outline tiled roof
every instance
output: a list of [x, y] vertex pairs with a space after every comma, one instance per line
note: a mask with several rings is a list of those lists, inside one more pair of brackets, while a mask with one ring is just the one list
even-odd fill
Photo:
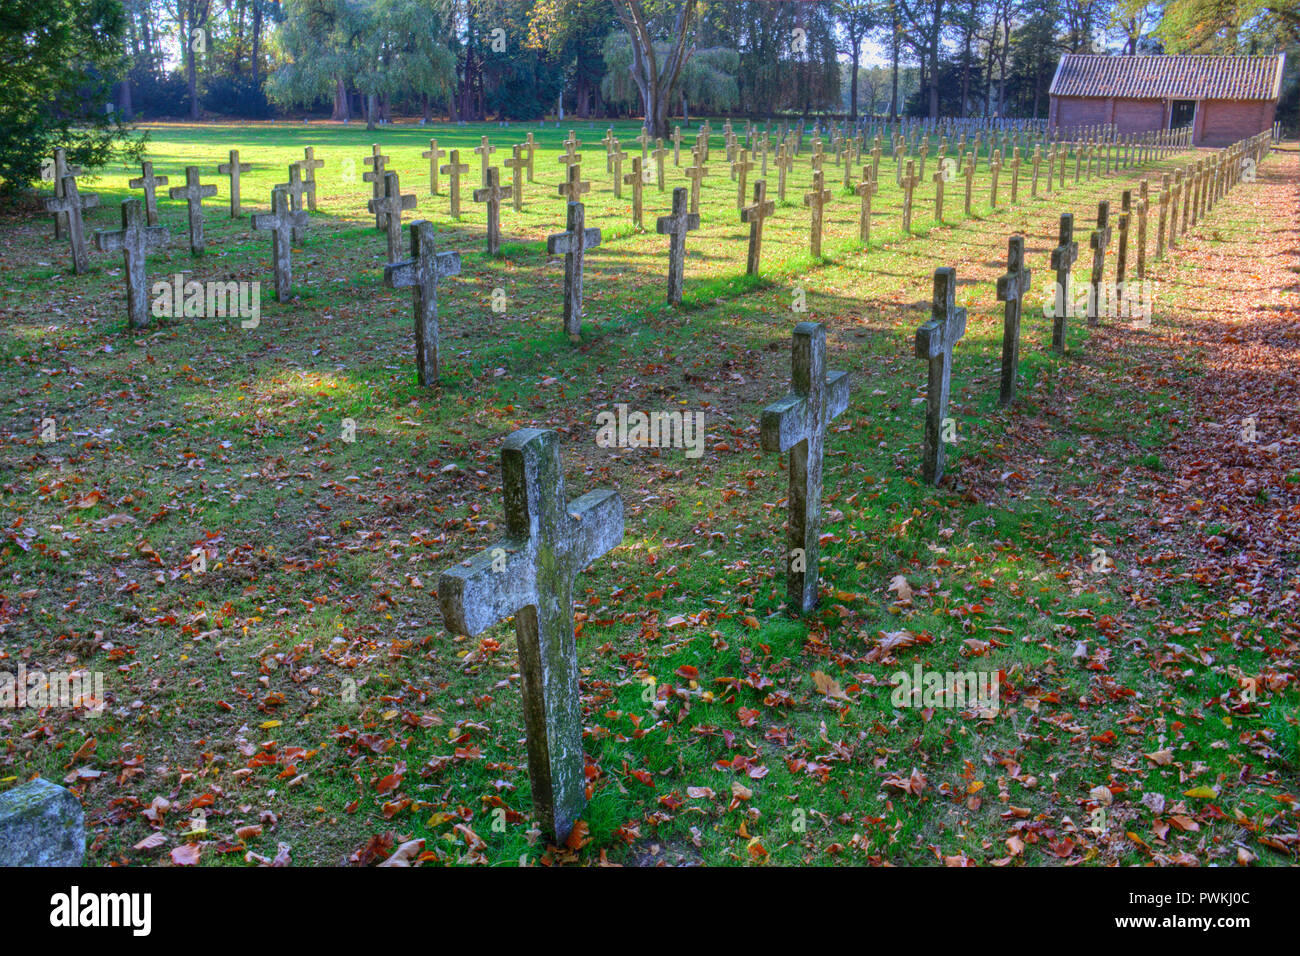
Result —
[[1155, 55], [1120, 56], [1067, 54], [1062, 57], [1049, 91], [1051, 95], [1098, 97], [1200, 99], [1277, 99], [1279, 92], [1284, 59], [1282, 54], [1265, 56]]

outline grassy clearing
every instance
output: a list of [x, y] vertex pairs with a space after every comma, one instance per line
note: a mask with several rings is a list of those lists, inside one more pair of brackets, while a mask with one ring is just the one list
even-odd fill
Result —
[[[595, 130], [584, 130], [589, 223], [605, 233], [588, 260], [583, 342], [570, 346], [558, 324], [564, 277], [539, 240], [563, 224], [557, 159], [566, 130], [544, 130], [524, 211], [503, 210], [501, 257], [483, 255], [481, 205], [454, 221], [428, 191], [425, 131], [311, 126], [157, 128], [149, 158], [176, 183], [188, 161], [214, 168], [235, 145], [256, 168], [243, 178], [245, 211], [258, 210], [306, 144], [324, 160], [319, 211], [295, 259], [295, 301], [265, 304], [257, 331], [218, 319], [163, 320], [145, 333], [125, 332], [118, 261], [97, 255], [91, 276], [65, 276], [45, 222], [5, 224], [4, 427], [4, 647], [9, 662], [80, 663], [107, 673], [111, 713], [94, 722], [56, 711], [13, 717], [0, 778], [71, 777], [91, 812], [94, 863], [155, 861], [160, 852], [131, 849], [155, 827], [140, 812], [164, 796], [166, 846], [202, 840], [204, 863], [236, 862], [289, 843], [295, 863], [340, 863], [379, 834], [425, 838], [436, 860], [499, 863], [546, 860], [737, 863], [1138, 862], [1185, 853], [1231, 863], [1246, 820], [1269, 821], [1297, 763], [1294, 707], [1273, 699], [1223, 720], [1203, 701], [1236, 691], [1232, 675], [1199, 653], [1241, 622], [1181, 639], [1187, 654], [1164, 662], [1133, 650], [1168, 646], [1160, 608], [1206, 600], [1207, 586], [1185, 581], [1135, 602], [1122, 570], [1146, 558], [1133, 509], [1088, 500], [1116, 442], [1135, 445], [1130, 468], [1157, 469], [1161, 445], [1186, 409], [1178, 380], [1144, 381], [1136, 359], [1092, 353], [1082, 322], [1071, 327], [1064, 363], [1047, 354], [1048, 325], [1035, 301], [1025, 314], [1021, 400], [1009, 411], [995, 407], [1002, 313], [992, 294], [1010, 232], [1022, 231], [1040, 283], [1062, 210], [1083, 222], [1144, 172], [1095, 180], [1010, 207], [902, 236], [893, 170], [884, 163], [871, 249], [857, 246], [857, 201], [834, 192], [822, 262], [807, 255], [807, 211], [789, 204], [766, 224], [762, 277], [744, 277], [745, 235], [715, 137], [699, 231], [689, 236], [684, 308], [664, 306], [666, 238], [631, 229], [629, 201], [612, 196]], [[500, 533], [498, 441], [526, 425], [560, 430], [570, 493], [614, 486], [627, 504], [626, 542], [580, 578], [577, 597], [590, 785], [589, 843], [575, 851], [548, 849], [532, 829], [512, 629], [505, 625], [472, 642], [445, 634], [433, 601], [438, 572]], [[829, 326], [831, 366], [853, 371], [854, 401], [827, 441], [822, 607], [804, 621], [786, 616], [776, 566], [782, 545], [785, 464], [758, 450], [758, 412], [787, 389], [790, 327], [805, 317]], [[433, 393], [415, 386], [408, 295], [382, 287], [383, 240], [364, 216], [363, 157], [378, 140], [447, 247], [462, 251], [463, 273], [440, 287], [445, 378]], [[952, 412], [960, 424], [950, 483], [938, 491], [918, 483], [925, 368], [910, 355], [937, 265], [955, 265], [973, 314], [957, 356]], [[153, 278], [191, 267], [195, 278], [269, 279], [267, 241], [222, 214], [223, 189], [208, 206], [209, 254], [193, 263], [183, 245], [183, 206], [160, 203], [174, 246], [149, 262]], [[640, 409], [704, 409], [707, 454], [596, 448], [595, 413], [619, 401]], [[925, 669], [999, 672], [1004, 701], [997, 716], [893, 706], [893, 674]], [[478, 173], [470, 148], [485, 133], [500, 145], [525, 132], [467, 126], [438, 136]], [[90, 223], [111, 228], [129, 171], [109, 170], [92, 185], [105, 203]], [[1061, 392], [1070, 364], [1106, 362], [1107, 391]], [[1245, 674], [1262, 666], [1274, 634], [1260, 623], [1257, 644], [1233, 659]], [[668, 211], [671, 193], [648, 188], [645, 221]], [[1095, 789], [1109, 784], [1116, 796], [1094, 831]], [[799, 198], [811, 180], [801, 159], [787, 196]], [[1273, 753], [1239, 742], [1267, 730]], [[57, 423], [57, 442], [37, 438], [45, 418]], [[272, 812], [261, 836], [234, 835]], [[209, 555], [204, 574], [189, 565], [196, 546]], [[1146, 790], [1167, 798], [1160, 813], [1141, 801]], [[506, 312], [490, 310], [493, 289], [506, 291]], [[1098, 546], [1116, 563], [1093, 572]], [[208, 833], [187, 836], [202, 809]], [[1262, 863], [1285, 858], [1255, 845]], [[808, 312], [791, 312], [797, 286]]]

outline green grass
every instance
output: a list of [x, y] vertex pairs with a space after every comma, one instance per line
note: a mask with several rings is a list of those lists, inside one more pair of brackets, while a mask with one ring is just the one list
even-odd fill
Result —
[[[1082, 322], [1071, 323], [1064, 361], [1045, 351], [1050, 329], [1035, 301], [1026, 306], [1018, 404], [996, 407], [1002, 312], [992, 293], [1010, 231], [1024, 230], [1040, 276], [1061, 210], [1084, 216], [1141, 173], [1110, 176], [1031, 200], [965, 219], [949, 197], [949, 224], [900, 232], [901, 200], [884, 160], [870, 248], [857, 243], [857, 199], [836, 197], [820, 262], [808, 255], [807, 210], [787, 201], [766, 224], [762, 275], [745, 276], [746, 235], [715, 136], [698, 231], [689, 235], [684, 306], [664, 305], [666, 237], [632, 230], [629, 199], [613, 197], [593, 130], [586, 128], [587, 225], [602, 228], [602, 245], [588, 254], [583, 341], [570, 345], [558, 323], [564, 275], [542, 240], [564, 226], [556, 160], [567, 129], [532, 129], [541, 146], [523, 212], [503, 208], [501, 255], [484, 254], [482, 208], [467, 201], [459, 223], [427, 189], [427, 131], [312, 126], [158, 127], [149, 150], [157, 172], [179, 179], [187, 162], [214, 168], [235, 145], [255, 169], [244, 177], [245, 212], [258, 210], [306, 144], [327, 162], [307, 241], [295, 250], [295, 301], [271, 302], [267, 240], [222, 215], [225, 186], [208, 207], [209, 254], [190, 264], [179, 203], [159, 202], [174, 245], [149, 261], [151, 278], [179, 270], [262, 281], [266, 294], [259, 330], [216, 319], [166, 321], [140, 333], [125, 331], [119, 262], [98, 254], [90, 276], [66, 277], [45, 223], [7, 223], [11, 318], [0, 337], [4, 359], [5, 652], [51, 665], [67, 656], [107, 673], [110, 713], [94, 723], [66, 713], [16, 716], [0, 772], [7, 782], [94, 766], [106, 775], [76, 784], [91, 813], [91, 862], [151, 862], [159, 853], [131, 849], [152, 828], [138, 811], [165, 795], [167, 848], [183, 840], [191, 801], [213, 792], [203, 862], [236, 863], [289, 842], [296, 863], [341, 863], [377, 834], [423, 839], [434, 861], [509, 864], [541, 858], [726, 864], [993, 861], [1009, 857], [1007, 807], [1028, 808], [1024, 863], [1049, 863], [1119, 751], [1089, 741], [1113, 728], [1126, 756], [1159, 750], [1177, 713], [1179, 761], [1153, 772], [1169, 797], [1248, 765], [1264, 773], [1295, 765], [1295, 713], [1269, 698], [1229, 728], [1201, 702], [1228, 689], [1223, 673], [1126, 654], [1130, 636], [1159, 646], [1160, 609], [1130, 602], [1120, 575], [1088, 570], [1098, 539], [1123, 567], [1142, 551], [1129, 542], [1138, 515], [1118, 508], [1095, 522], [1077, 497], [1106, 468], [1089, 443], [1124, 443], [1128, 461], [1157, 470], [1181, 383], [1138, 387], [1129, 358], [1115, 358], [1113, 389], [1080, 396], [1067, 420], [1054, 395], [1071, 363], [1093, 361]], [[549, 850], [533, 831], [513, 630], [504, 624], [473, 640], [447, 634], [435, 605], [437, 573], [501, 534], [499, 440], [524, 426], [561, 428], [570, 496], [601, 486], [621, 490], [627, 511], [624, 545], [589, 568], [575, 587], [589, 766], [588, 842], [574, 854]], [[806, 318], [829, 326], [828, 366], [853, 372], [853, 402], [827, 436], [822, 605], [804, 620], [786, 615], [781, 574], [786, 463], [758, 449], [759, 412], [788, 388], [790, 328]], [[444, 245], [462, 252], [462, 273], [439, 284], [443, 374], [437, 390], [418, 389], [411, 361], [410, 294], [383, 286], [384, 241], [364, 215], [367, 184], [339, 175], [380, 141]], [[958, 482], [934, 490], [918, 482], [925, 367], [911, 356], [911, 336], [927, 314], [933, 268], [955, 263], [972, 312], [949, 408], [961, 435], [948, 464]], [[892, 707], [891, 676], [918, 661], [929, 670], [999, 669], [1014, 692], [995, 719]], [[704, 409], [707, 455], [596, 448], [596, 410], [623, 400], [640, 409]], [[1134, 796], [1118, 798], [1106, 832], [1071, 836], [1084, 861], [1144, 863], [1153, 821]], [[1203, 824], [1215, 859], [1231, 841], [1233, 810], [1263, 816], [1277, 787], [1264, 782], [1224, 797], [1225, 821]], [[1035, 449], [1042, 465], [992, 494], [1029, 420], [1049, 422]], [[108, 169], [91, 185], [104, 201], [91, 226], [112, 227], [129, 170]], [[504, 145], [528, 130], [473, 126], [437, 131], [440, 147], [467, 150], [484, 134]], [[1244, 725], [1269, 735], [1280, 758], [1227, 748]], [[1083, 669], [1070, 659], [1077, 641], [1111, 652], [1106, 672]], [[1263, 626], [1239, 650], [1243, 672], [1265, 664]], [[1184, 580], [1155, 598], [1171, 607], [1197, 600], [1203, 588]], [[191, 549], [208, 541], [216, 555], [202, 575], [184, 566]], [[647, 227], [672, 199], [652, 187], [645, 191]], [[891, 786], [915, 767], [928, 783], [918, 795]], [[267, 811], [278, 821], [254, 838], [233, 835]], [[818, 693], [813, 671], [836, 680], [847, 700]], [[788, 188], [797, 200], [811, 183], [802, 158]], [[901, 631], [917, 641], [889, 654], [880, 638]], [[41, 445], [37, 425], [49, 416], [61, 437]], [[901, 573], [915, 593], [903, 604], [889, 585]], [[492, 290], [505, 290], [505, 312], [491, 310]], [[93, 734], [93, 756], [69, 758]], [[1197, 641], [1223, 641], [1229, 624]]]

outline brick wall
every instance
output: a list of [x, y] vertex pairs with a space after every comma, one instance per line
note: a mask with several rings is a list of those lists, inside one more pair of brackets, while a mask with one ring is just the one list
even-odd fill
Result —
[[1167, 122], [1164, 102], [1159, 99], [1142, 100], [1132, 99], [1116, 100], [1115, 111], [1115, 122], [1120, 133], [1128, 134], [1160, 130], [1165, 128]]
[[1208, 100], [1199, 104], [1202, 115], [1196, 146], [1223, 147], [1271, 128], [1274, 118], [1276, 103], [1271, 101], [1229, 100]]

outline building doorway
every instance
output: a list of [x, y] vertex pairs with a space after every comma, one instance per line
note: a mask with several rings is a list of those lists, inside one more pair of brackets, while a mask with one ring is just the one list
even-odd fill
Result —
[[1169, 129], [1178, 129], [1191, 126], [1194, 120], [1196, 108], [1196, 100], [1174, 100], [1171, 104]]

